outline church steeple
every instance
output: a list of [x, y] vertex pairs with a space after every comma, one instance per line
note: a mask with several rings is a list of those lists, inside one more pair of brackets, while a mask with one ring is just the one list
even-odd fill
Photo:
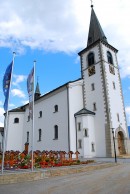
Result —
[[41, 95], [39, 87], [38, 79], [37, 82], [35, 93], [35, 100], [39, 99], [39, 98]]
[[92, 44], [98, 40], [102, 40], [106, 42], [107, 42], [107, 39], [103, 31], [101, 26], [95, 13], [93, 7], [92, 3], [91, 6], [91, 16], [89, 28], [89, 32], [88, 36], [87, 47]]

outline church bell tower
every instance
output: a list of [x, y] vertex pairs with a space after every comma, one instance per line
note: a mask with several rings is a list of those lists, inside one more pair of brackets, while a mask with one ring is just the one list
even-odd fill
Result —
[[89, 30], [87, 44], [86, 48], [79, 52], [79, 54], [81, 61], [81, 69], [83, 81], [83, 94], [84, 108], [95, 112], [95, 144], [96, 156], [103, 157], [109, 157], [114, 154], [112, 132], [112, 128], [114, 128], [114, 135], [116, 142], [116, 149], [118, 155], [127, 153], [128, 152], [127, 148], [128, 132], [126, 121], [126, 117], [125, 112], [121, 84], [119, 69], [117, 58], [117, 54], [118, 50], [108, 43], [107, 39], [104, 33], [97, 17], [94, 10], [93, 5], [91, 5], [91, 14]]

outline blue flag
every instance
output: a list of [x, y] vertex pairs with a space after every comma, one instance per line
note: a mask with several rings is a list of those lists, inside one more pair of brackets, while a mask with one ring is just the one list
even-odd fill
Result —
[[32, 68], [32, 69], [29, 75], [28, 74], [27, 83], [27, 87], [29, 98], [29, 115], [32, 120], [33, 118], [33, 107], [34, 93], [34, 68]]
[[3, 91], [5, 98], [4, 106], [4, 110], [7, 111], [8, 109], [8, 101], [10, 88], [10, 84], [12, 71], [13, 61], [8, 65], [8, 66], [5, 72], [3, 80]]

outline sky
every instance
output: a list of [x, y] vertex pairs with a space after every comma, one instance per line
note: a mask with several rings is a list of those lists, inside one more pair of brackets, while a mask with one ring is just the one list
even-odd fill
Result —
[[[27, 77], [33, 66], [34, 60], [36, 60], [36, 68], [35, 85], [38, 79], [40, 90], [42, 95], [66, 83], [67, 82], [75, 80], [81, 77], [80, 68], [80, 60], [77, 53], [86, 47], [90, 18], [91, 10], [90, 6], [92, 1], [88, 0], [25, 0], [0, 0], [0, 126], [3, 126], [4, 117], [3, 115], [4, 111], [3, 107], [4, 99], [2, 84], [5, 71], [12, 60], [13, 56], [13, 52], [16, 52], [11, 88], [9, 105], [9, 109], [12, 109], [22, 105], [28, 102], [28, 97], [26, 85]], [[128, 25], [130, 14], [129, 7], [130, 9], [130, 0], [93, 0], [94, 8], [96, 14], [98, 18], [109, 43], [114, 47], [119, 50], [118, 55], [118, 61], [120, 70], [123, 94], [124, 98], [125, 108], [127, 116], [127, 124], [130, 125], [130, 53], [129, 55], [130, 47], [130, 29]]]

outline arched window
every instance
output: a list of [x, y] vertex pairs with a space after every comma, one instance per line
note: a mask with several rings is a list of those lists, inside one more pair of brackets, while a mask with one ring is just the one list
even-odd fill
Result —
[[54, 108], [54, 112], [58, 112], [58, 105], [55, 105]]
[[92, 53], [89, 53], [88, 58], [88, 66], [90, 66], [94, 64], [94, 53], [90, 52]]
[[87, 137], [88, 137], [88, 129], [85, 129], [84, 132], [84, 136]]
[[113, 60], [112, 55], [109, 51], [107, 51], [107, 55], [108, 63], [113, 64]]
[[38, 141], [41, 141], [42, 131], [43, 130], [39, 129], [39, 133], [38, 136], [39, 136], [38, 139], [39, 137]]
[[19, 118], [14, 118], [14, 123], [19, 123]]
[[27, 143], [29, 143], [29, 131], [27, 131]]
[[95, 147], [94, 143], [91, 143], [92, 149], [92, 150], [90, 151], [95, 152]]
[[54, 139], [58, 139], [58, 126], [56, 124], [54, 127]]

